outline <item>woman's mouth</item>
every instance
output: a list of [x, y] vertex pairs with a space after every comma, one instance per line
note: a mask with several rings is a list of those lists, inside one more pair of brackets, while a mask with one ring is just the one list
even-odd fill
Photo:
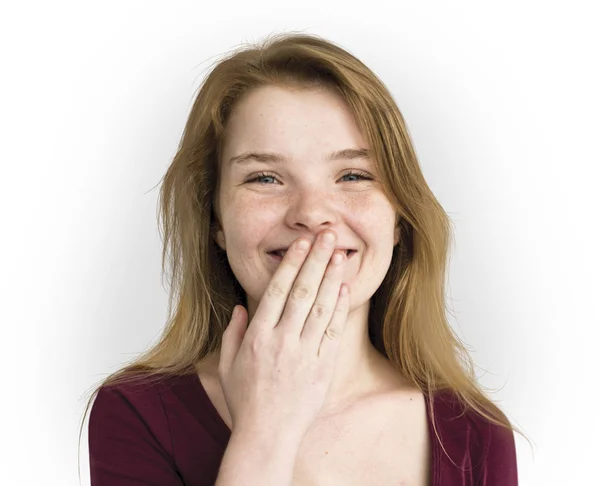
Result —
[[[281, 250], [277, 251], [267, 252], [267, 253], [273, 260], [278, 262], [282, 261], [283, 257], [285, 254], [286, 250]], [[356, 252], [357, 254], [357, 250], [350, 249], [346, 249], [346, 254], [348, 261]]]

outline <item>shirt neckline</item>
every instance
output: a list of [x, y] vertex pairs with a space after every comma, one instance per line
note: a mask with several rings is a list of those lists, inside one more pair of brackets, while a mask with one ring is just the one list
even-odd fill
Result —
[[[190, 410], [195, 418], [206, 416], [207, 411], [212, 420], [208, 423], [203, 420], [202, 425], [209, 428], [209, 432], [225, 451], [232, 432], [212, 402], [197, 373], [193, 372], [182, 376], [180, 381], [177, 382], [173, 388], [175, 392]], [[429, 471], [431, 486], [440, 486], [440, 469], [441, 447], [434, 431], [432, 421], [429, 412], [429, 400], [428, 396], [425, 392], [423, 395], [425, 400], [429, 439], [431, 447]], [[436, 405], [436, 401], [434, 396], [434, 408]]]

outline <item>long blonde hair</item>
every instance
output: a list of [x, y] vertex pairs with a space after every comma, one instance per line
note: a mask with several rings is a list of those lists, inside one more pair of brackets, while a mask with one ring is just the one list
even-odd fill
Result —
[[447, 322], [445, 302], [446, 269], [451, 236], [451, 222], [424, 179], [403, 118], [389, 91], [374, 73], [346, 50], [315, 35], [291, 33], [274, 35], [258, 44], [236, 49], [218, 62], [203, 81], [190, 113], [176, 154], [163, 179], [159, 203], [163, 226], [162, 270], [164, 275], [169, 253], [170, 287], [167, 324], [158, 343], [129, 364], [102, 380], [90, 397], [82, 421], [100, 387], [126, 381], [142, 373], [151, 378], [188, 374], [210, 354], [217, 352], [235, 304], [246, 305], [245, 294], [229, 266], [226, 256], [214, 239], [217, 222], [214, 207], [218, 186], [219, 162], [227, 121], [238, 100], [252, 89], [267, 85], [306, 88], [326, 87], [341, 95], [348, 105], [368, 143], [386, 195], [397, 212], [401, 235], [386, 276], [370, 302], [369, 332], [372, 342], [400, 373], [429, 396], [429, 412], [433, 420], [433, 393], [442, 390], [452, 391], [466, 409], [474, 410], [491, 422], [523, 435], [484, 393], [476, 380], [473, 362], [466, 348]]

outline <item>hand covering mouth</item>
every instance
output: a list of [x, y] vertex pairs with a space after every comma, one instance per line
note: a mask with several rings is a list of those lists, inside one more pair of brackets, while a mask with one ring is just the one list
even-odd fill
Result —
[[[287, 248], [281, 248], [283, 249], [272, 250], [267, 252], [267, 253], [281, 257], [283, 257], [287, 251]], [[336, 248], [336, 250], [345, 250], [346, 252], [346, 256], [349, 257], [358, 250], [339, 247], [341, 248]]]

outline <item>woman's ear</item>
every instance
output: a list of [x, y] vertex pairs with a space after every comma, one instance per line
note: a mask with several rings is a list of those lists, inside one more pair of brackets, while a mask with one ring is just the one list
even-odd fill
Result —
[[224, 235], [218, 214], [218, 206], [214, 205], [211, 211], [211, 230], [210, 230], [214, 240], [221, 249], [225, 251], [226, 247], [226, 244]]
[[401, 235], [400, 227], [398, 224], [395, 228], [394, 235], [394, 246], [396, 246], [400, 241], [400, 233]]
[[215, 240], [216, 242], [222, 250], [226, 251], [226, 244], [225, 240], [224, 233], [222, 229], [218, 229], [215, 233]]

